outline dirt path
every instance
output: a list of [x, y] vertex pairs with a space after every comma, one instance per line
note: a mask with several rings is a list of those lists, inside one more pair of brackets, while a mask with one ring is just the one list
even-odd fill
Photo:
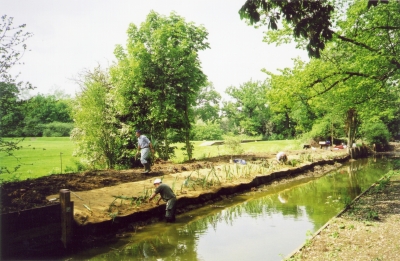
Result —
[[396, 170], [396, 176], [391, 176], [391, 179], [383, 179], [372, 187], [364, 194], [359, 197], [350, 205], [348, 209], [338, 216], [334, 218], [325, 226], [298, 252], [286, 260], [289, 260], [375, 260], [400, 260], [400, 171]]

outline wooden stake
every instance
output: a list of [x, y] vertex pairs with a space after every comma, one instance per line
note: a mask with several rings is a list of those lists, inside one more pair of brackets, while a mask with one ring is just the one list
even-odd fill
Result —
[[61, 189], [60, 192], [61, 214], [61, 219], [62, 233], [61, 240], [63, 243], [66, 249], [69, 245], [71, 241], [72, 237], [72, 231], [73, 209], [73, 202], [70, 201], [70, 191], [67, 189]]

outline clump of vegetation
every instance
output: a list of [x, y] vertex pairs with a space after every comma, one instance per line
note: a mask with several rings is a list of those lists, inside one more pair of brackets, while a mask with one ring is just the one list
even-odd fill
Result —
[[231, 156], [231, 158], [235, 155], [239, 155], [243, 153], [244, 151], [241, 145], [241, 138], [237, 136], [225, 136], [224, 139], [224, 145], [225, 147], [228, 151]]
[[379, 144], [384, 145], [388, 144], [390, 137], [390, 133], [387, 127], [383, 122], [379, 121], [377, 122], [367, 123], [362, 126], [362, 131], [364, 139], [370, 144]]

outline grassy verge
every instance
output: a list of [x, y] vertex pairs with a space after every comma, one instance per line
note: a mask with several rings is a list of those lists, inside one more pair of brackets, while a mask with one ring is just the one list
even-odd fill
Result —
[[[8, 168], [11, 172], [16, 166], [20, 166], [16, 171], [10, 174], [4, 171], [0, 175], [0, 183], [6, 181], [25, 180], [29, 178], [33, 179], [48, 175], [72, 172], [78, 172], [80, 164], [78, 158], [72, 156], [74, 148], [73, 142], [67, 137], [54, 138], [48, 137], [39, 137], [37, 138], [27, 138], [20, 144], [22, 148], [14, 153], [16, 157], [10, 157], [0, 154], [0, 166]], [[277, 152], [281, 150], [288, 150], [299, 149], [300, 145], [299, 141], [293, 140], [284, 140], [280, 141], [267, 141], [243, 143], [240, 145], [244, 154]], [[202, 146], [203, 141], [194, 141], [194, 158], [201, 160], [211, 157], [226, 155], [230, 155], [229, 151], [224, 145], [212, 146]], [[181, 163], [188, 159], [184, 152], [181, 149], [184, 143], [176, 143], [176, 157], [171, 160], [175, 163]]]

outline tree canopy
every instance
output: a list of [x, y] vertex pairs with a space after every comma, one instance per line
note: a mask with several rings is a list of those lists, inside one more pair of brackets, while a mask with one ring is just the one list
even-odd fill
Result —
[[118, 60], [118, 64], [111, 69], [112, 80], [116, 88], [117, 97], [121, 112], [121, 119], [134, 129], [139, 128], [150, 134], [154, 139], [163, 141], [163, 146], [158, 146], [158, 151], [163, 158], [168, 158], [169, 145], [170, 141], [169, 135], [173, 132], [178, 133], [179, 141], [185, 141], [188, 155], [191, 159], [191, 147], [189, 143], [189, 136], [191, 124], [194, 120], [192, 107], [195, 103], [200, 87], [206, 85], [206, 77], [201, 68], [198, 52], [210, 47], [206, 41], [208, 33], [205, 28], [186, 21], [176, 13], [172, 13], [168, 16], [162, 16], [152, 10], [140, 27], [131, 24], [128, 29], [128, 42], [126, 48], [119, 46], [115, 49], [115, 54]]
[[[392, 1], [386, 4], [380, 4], [370, 7], [366, 1], [355, 1], [347, 10], [346, 14], [337, 21], [337, 31], [341, 36], [334, 39], [320, 54], [320, 59], [313, 59], [307, 64], [299, 62], [293, 69], [282, 70], [280, 75], [271, 74], [271, 90], [268, 94], [279, 108], [290, 108], [294, 110], [302, 107], [304, 112], [315, 118], [331, 117], [341, 115], [344, 120], [348, 135], [355, 134], [360, 122], [364, 121], [385, 120], [387, 123], [394, 119], [399, 107], [399, 81], [400, 65], [399, 61], [400, 43], [400, 2]], [[282, 94], [289, 95], [290, 99], [284, 101], [279, 98]]]
[[[336, 31], [337, 23], [337, 13], [341, 12], [340, 8], [345, 8], [354, 1], [317, 0], [312, 1], [308, 0], [287, 1], [277, 0], [247, 0], [239, 11], [241, 19], [245, 19], [251, 24], [263, 24], [267, 25], [269, 29], [277, 30], [279, 22], [288, 24], [292, 33], [295, 38], [301, 38], [307, 40], [306, 49], [310, 57], [320, 58], [321, 52], [331, 40], [335, 37], [345, 41], [352, 41], [349, 38]], [[365, 0], [364, 3], [367, 8], [390, 2], [387, 0]]]

